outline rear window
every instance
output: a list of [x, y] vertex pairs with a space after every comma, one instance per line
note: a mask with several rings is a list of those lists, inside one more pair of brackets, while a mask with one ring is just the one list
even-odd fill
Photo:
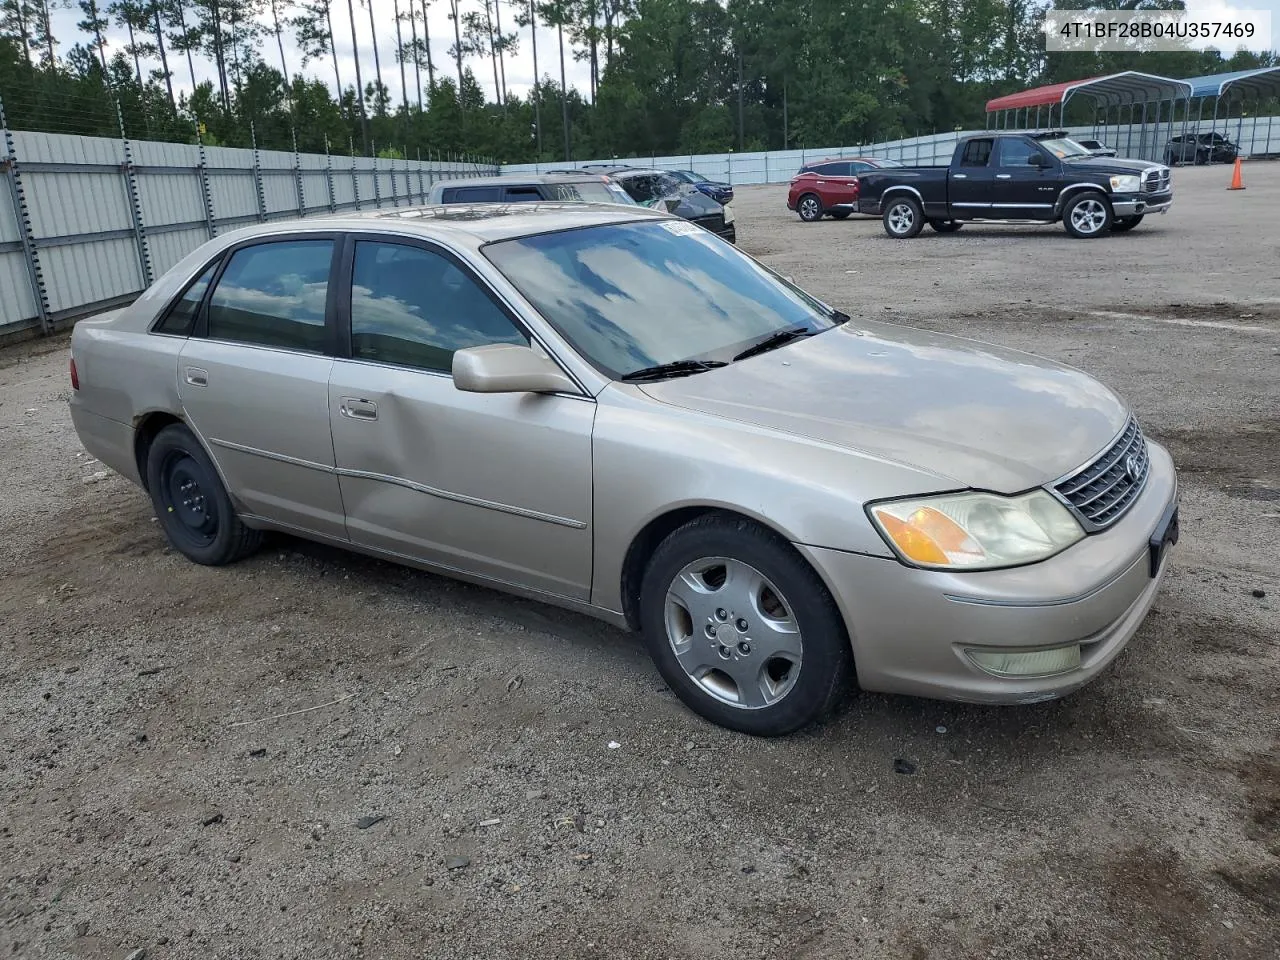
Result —
[[214, 339], [308, 351], [323, 352], [326, 344], [325, 320], [327, 287], [334, 244], [332, 240], [296, 240], [272, 242], [243, 248], [233, 254], [210, 296], [208, 311], [208, 336]]
[[960, 165], [964, 167], [987, 167], [991, 156], [993, 140], [984, 138], [968, 141], [965, 146], [961, 158]]
[[181, 336], [186, 336], [190, 334], [201, 302], [218, 264], [214, 262], [192, 283], [178, 300], [174, 303], [165, 316], [154, 328], [156, 332]]

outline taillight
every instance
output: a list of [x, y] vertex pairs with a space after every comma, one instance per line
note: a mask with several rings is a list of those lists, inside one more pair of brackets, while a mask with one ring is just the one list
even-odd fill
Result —
[[860, 194], [860, 181], [858, 177], [853, 177], [852, 180], [853, 194], [856, 199]]
[[73, 389], [78, 390], [80, 387], [76, 365], [74, 358], [72, 357], [69, 362], [69, 369], [71, 382]]

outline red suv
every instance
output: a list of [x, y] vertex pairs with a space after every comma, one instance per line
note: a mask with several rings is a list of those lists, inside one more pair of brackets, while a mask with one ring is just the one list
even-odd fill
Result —
[[825, 214], [841, 221], [857, 210], [859, 191], [858, 174], [883, 167], [901, 166], [897, 162], [880, 158], [859, 157], [813, 161], [805, 164], [791, 181], [788, 197], [788, 209], [798, 211], [800, 218], [807, 222], [819, 221]]

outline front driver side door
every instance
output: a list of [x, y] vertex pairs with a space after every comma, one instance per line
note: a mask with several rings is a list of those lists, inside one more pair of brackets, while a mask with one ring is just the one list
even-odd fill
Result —
[[1030, 138], [1006, 137], [998, 141], [992, 216], [1000, 218], [1042, 220], [1051, 218], [1057, 193], [1065, 184], [1061, 183], [1060, 163]]
[[356, 544], [491, 580], [586, 601], [591, 593], [591, 438], [596, 403], [589, 396], [466, 393], [455, 388], [450, 370], [455, 349], [493, 343], [530, 344], [530, 336], [477, 275], [451, 252], [425, 242], [354, 236], [344, 249], [338, 308], [339, 346], [329, 383], [328, 400], [336, 463], [350, 538]]

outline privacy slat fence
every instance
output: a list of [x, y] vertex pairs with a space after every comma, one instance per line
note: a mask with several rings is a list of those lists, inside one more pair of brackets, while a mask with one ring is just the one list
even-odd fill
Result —
[[249, 223], [424, 203], [435, 180], [495, 173], [496, 169], [475, 164], [289, 153], [1, 130], [0, 154], [0, 339], [31, 329], [53, 330], [59, 323], [128, 302], [182, 257], [212, 237]]

